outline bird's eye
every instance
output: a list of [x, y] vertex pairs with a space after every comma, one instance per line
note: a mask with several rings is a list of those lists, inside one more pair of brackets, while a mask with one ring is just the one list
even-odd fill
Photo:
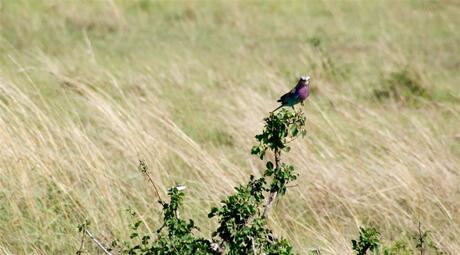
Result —
[[301, 79], [302, 81], [306, 81], [307, 80], [306, 77], [302, 76]]

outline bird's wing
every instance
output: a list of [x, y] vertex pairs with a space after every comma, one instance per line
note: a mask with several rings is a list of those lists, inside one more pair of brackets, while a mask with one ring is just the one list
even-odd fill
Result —
[[286, 100], [287, 99], [296, 93], [296, 89], [294, 87], [293, 89], [282, 96], [280, 98], [277, 102], [279, 102], [284, 103]]

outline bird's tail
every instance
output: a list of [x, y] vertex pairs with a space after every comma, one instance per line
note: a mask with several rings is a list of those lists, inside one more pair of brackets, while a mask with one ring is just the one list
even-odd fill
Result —
[[272, 113], [273, 113], [284, 106], [284, 105], [281, 104], [281, 105], [277, 107], [277, 108], [272, 111]]

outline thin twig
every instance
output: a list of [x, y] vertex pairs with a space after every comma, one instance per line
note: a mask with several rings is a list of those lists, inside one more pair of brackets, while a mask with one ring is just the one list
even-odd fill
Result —
[[103, 250], [105, 254], [110, 255], [112, 255], [112, 253], [111, 253], [106, 249], [102, 243], [95, 238], [89, 230], [85, 229], [85, 232], [97, 245], [98, 246]]
[[157, 188], [153, 180], [148, 172], [144, 172], [144, 173], [147, 177], [149, 181], [152, 185], [153, 186], [157, 196], [158, 196], [159, 200], [162, 201], [163, 201]]
[[424, 253], [424, 246], [423, 248], [424, 242], [424, 236], [421, 229], [421, 222], [419, 222], [418, 227], [419, 236], [420, 248], [420, 255], [423, 255]]
[[161, 203], [163, 203], [163, 201], [161, 197], [157, 187], [152, 178], [148, 172], [149, 168], [147, 164], [146, 164], [144, 160], [139, 160], [139, 165], [138, 169], [147, 176], [147, 178], [154, 188], [155, 191], [158, 198]]
[[271, 192], [268, 197], [267, 202], [264, 209], [263, 217], [266, 218], [267, 218], [269, 211], [274, 200], [276, 198], [277, 192]]
[[86, 232], [82, 231], [82, 236], [81, 240], [80, 247], [77, 251], [76, 254], [83, 254], [84, 242], [85, 237], [85, 233]]
[[253, 255], [257, 255], [255, 245], [254, 238], [252, 237], [250, 237], [252, 245]]

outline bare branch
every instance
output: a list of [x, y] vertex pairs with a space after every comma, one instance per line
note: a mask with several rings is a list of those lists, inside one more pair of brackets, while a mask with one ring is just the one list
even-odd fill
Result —
[[149, 181], [152, 185], [153, 186], [157, 196], [159, 197], [157, 198], [161, 201], [163, 201], [157, 188], [153, 180], [148, 172], [143, 173], [146, 175]]
[[139, 163], [139, 167], [138, 167], [140, 171], [144, 174], [152, 185], [155, 191], [157, 196], [161, 203], [163, 201], [161, 197], [158, 189], [155, 183], [148, 172], [149, 168], [147, 164], [146, 164], [144, 160], [140, 160]]
[[252, 245], [253, 255], [257, 255], [255, 244], [254, 239], [253, 237], [250, 237]]
[[78, 255], [83, 254], [84, 245], [85, 233], [86, 232], [82, 231], [82, 236], [80, 246], [76, 253]]

